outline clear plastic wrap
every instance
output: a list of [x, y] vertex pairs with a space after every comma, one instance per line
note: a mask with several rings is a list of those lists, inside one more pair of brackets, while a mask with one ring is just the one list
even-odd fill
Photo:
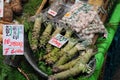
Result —
[[94, 34], [98, 33], [102, 33], [106, 35], [107, 35], [107, 32], [103, 24], [98, 15], [97, 11], [94, 10], [94, 6], [90, 5], [85, 2], [81, 1], [80, 1], [76, 3], [72, 6], [71, 7], [71, 8], [64, 16], [61, 21], [61, 22], [71, 25], [71, 27], [75, 32], [76, 30], [77, 34], [81, 40], [85, 40], [89, 38], [93, 38], [94, 36]]
[[50, 7], [45, 10], [44, 9], [44, 14], [46, 14], [49, 19], [54, 19], [55, 21], [58, 20], [62, 19], [62, 18], [66, 13], [67, 12], [69, 11], [70, 7], [74, 4], [73, 0], [54, 0], [54, 1], [51, 5]]

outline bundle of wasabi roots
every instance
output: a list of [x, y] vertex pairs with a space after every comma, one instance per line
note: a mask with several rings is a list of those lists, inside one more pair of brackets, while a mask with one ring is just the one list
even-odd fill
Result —
[[[88, 73], [88, 75], [91, 71], [92, 70], [90, 66], [87, 65], [87, 64], [90, 60], [96, 53], [97, 51], [96, 46], [92, 44], [93, 40], [92, 42], [93, 39], [91, 38], [84, 40], [80, 40], [72, 29], [71, 27], [70, 29], [70, 25], [67, 25], [58, 21], [58, 22], [47, 20], [49, 19], [44, 18], [44, 16], [42, 15], [40, 15], [35, 18], [34, 26], [32, 30], [32, 36], [30, 41], [30, 45], [33, 52], [35, 52], [40, 49], [43, 48], [45, 49], [45, 52], [43, 56], [38, 60], [40, 61], [44, 61], [47, 66], [51, 67], [53, 73], [50, 76], [49, 74], [48, 80], [60, 80], [67, 79], [72, 76], [73, 77], [77, 76], [78, 75], [80, 76], [81, 73]], [[69, 41], [60, 48], [58, 48], [48, 43], [51, 38], [57, 34], [60, 34], [67, 38], [68, 40]], [[92, 27], [91, 28], [92, 30]]]

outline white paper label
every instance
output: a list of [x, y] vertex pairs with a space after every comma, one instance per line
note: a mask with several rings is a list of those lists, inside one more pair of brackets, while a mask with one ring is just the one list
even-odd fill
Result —
[[81, 0], [75, 0], [75, 3], [79, 2]]
[[9, 3], [11, 2], [11, 0], [7, 0], [4, 2]]
[[3, 30], [3, 55], [23, 55], [24, 53], [24, 26], [22, 25], [4, 25]]
[[0, 17], [3, 17], [3, 10], [4, 4], [3, 0], [0, 0]]
[[57, 14], [58, 13], [50, 9], [48, 10], [48, 14], [49, 14], [53, 16], [56, 16]]
[[50, 41], [49, 42], [50, 44], [59, 48], [60, 48], [69, 40], [60, 34], [55, 35], [57, 36], [52, 37]]

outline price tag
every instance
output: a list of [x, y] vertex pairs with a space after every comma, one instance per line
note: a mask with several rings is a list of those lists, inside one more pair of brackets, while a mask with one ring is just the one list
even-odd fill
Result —
[[70, 17], [71, 15], [72, 14], [68, 12], [63, 16], [66, 17]]
[[10, 3], [12, 1], [10, 0], [5, 0], [6, 3]]
[[49, 14], [53, 16], [56, 16], [57, 14], [57, 12], [56, 12], [51, 9], [49, 9], [48, 11], [48, 15]]
[[75, 0], [75, 3], [79, 2], [81, 0]]
[[0, 0], [0, 17], [3, 17], [3, 10], [4, 4], [3, 0]]
[[23, 55], [24, 51], [24, 26], [22, 25], [4, 25], [3, 30], [3, 55]]
[[57, 36], [52, 37], [50, 41], [49, 42], [50, 44], [59, 48], [60, 48], [69, 40], [62, 35], [60, 34], [55, 35]]

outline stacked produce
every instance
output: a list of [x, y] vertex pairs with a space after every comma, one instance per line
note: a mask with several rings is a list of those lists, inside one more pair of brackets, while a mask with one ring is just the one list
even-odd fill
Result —
[[[45, 58], [47, 62], [48, 61], [50, 60], [48, 58], [52, 57], [50, 58], [55, 57], [56, 53], [61, 49], [55, 47], [50, 53], [44, 56], [44, 60]], [[65, 35], [65, 37], [70, 38], [72, 34], [72, 30], [70, 29], [68, 29], [65, 33], [64, 37]], [[70, 45], [70, 47], [68, 43], [64, 48], [66, 50], [68, 50], [72, 47], [74, 46]], [[69, 47], [69, 48], [68, 49], [68, 47]], [[47, 59], [48, 59], [48, 60], [47, 61]]]
[[[59, 25], [64, 23], [57, 23], [57, 25], [56, 26], [56, 22], [52, 21], [48, 21], [48, 20], [45, 21], [41, 20], [45, 18], [41, 15], [35, 19], [34, 25], [32, 33], [32, 37], [30, 42], [31, 44], [31, 49], [35, 52], [39, 51], [42, 47], [45, 51], [44, 54], [41, 59], [40, 57], [39, 60], [44, 62], [46, 65], [47, 66], [51, 67], [52, 71], [52, 73], [57, 73], [52, 75], [49, 78], [53, 80], [56, 79], [61, 79], [70, 77], [71, 75], [70, 74], [73, 74], [72, 76], [77, 75], [82, 72], [85, 73], [89, 71], [90, 71], [90, 69], [87, 65], [90, 59], [95, 53], [93, 50], [95, 48], [91, 47], [92, 45], [92, 39], [88, 39], [83, 41], [79, 40], [79, 39], [75, 33], [73, 32], [71, 28], [67, 26], [65, 27], [63, 25]], [[55, 47], [55, 46], [48, 43], [50, 39], [56, 35], [58, 34], [60, 34], [62, 35], [69, 40], [68, 41], [68, 42], [64, 44], [61, 48]], [[73, 70], [77, 68], [79, 68], [79, 64], [78, 66], [79, 63], [82, 67], [83, 66], [85, 67], [78, 70], [80, 71], [76, 73], [76, 71], [72, 73], [71, 73], [69, 73], [69, 68], [71, 72], [71, 68]], [[67, 73], [68, 72], [69, 74], [67, 74], [64, 77], [60, 74], [64, 73]], [[66, 72], [63, 72], [64, 71]]]
[[[60, 72], [56, 74], [50, 76], [49, 79], [50, 80], [62, 80], [72, 76], [75, 76], [82, 72], [83, 73], [88, 72], [90, 69], [90, 67], [85, 64], [90, 60], [88, 59], [92, 58], [90, 57], [96, 54], [93, 52], [93, 49], [95, 48], [90, 48], [86, 49], [87, 51], [86, 52], [81, 54], [81, 56], [79, 56], [80, 59], [75, 60], [66, 64], [62, 65], [63, 69], [65, 68], [64, 67], [68, 66], [68, 70], [66, 67], [67, 70]], [[58, 72], [59, 70], [63, 70], [59, 68], [62, 66], [60, 66], [59, 66], [58, 68]], [[74, 63], [72, 65], [69, 63]]]
[[[49, 16], [44, 16], [44, 14], [42, 14], [36, 17], [35, 20], [32, 32], [32, 36], [30, 40], [31, 49], [36, 53], [40, 51], [39, 50], [43, 49], [45, 51], [41, 57], [41, 53], [37, 54], [40, 55], [39, 60], [36, 62], [43, 64], [47, 65], [46, 66], [51, 68], [52, 72], [48, 78], [50, 80], [62, 80], [70, 77], [74, 77], [80, 74], [80, 73], [84, 73], [89, 74], [92, 70], [92, 69], [88, 64], [88, 63], [92, 57], [96, 54], [96, 47], [93, 43], [93, 39], [95, 34], [104, 34], [105, 38], [107, 34], [107, 32], [104, 26], [97, 13], [94, 9], [94, 7], [86, 3], [79, 1], [71, 7], [69, 12], [67, 12], [61, 20], [57, 20], [55, 21], [48, 18], [45, 18]], [[67, 41], [60, 47], [50, 43], [51, 39], [55, 39], [53, 41], [58, 45], [60, 45], [61, 44], [57, 42], [63, 40], [64, 37]], [[43, 67], [41, 69], [41, 65], [39, 65], [40, 67], [41, 70]]]
[[[78, 80], [76, 78], [82, 76], [80, 75], [85, 75], [85, 76], [92, 72], [92, 68], [88, 63], [90, 62], [91, 58], [95, 55], [97, 50], [95, 45], [93, 45], [94, 40], [93, 42], [94, 35], [99, 34], [104, 34], [105, 38], [107, 34], [107, 32], [105, 28], [104, 28], [103, 24], [99, 18], [98, 13], [93, 9], [96, 8], [88, 4], [81, 2], [81, 0], [48, 0], [50, 4], [55, 3], [49, 8], [58, 13], [57, 15], [58, 17], [56, 18], [55, 16], [51, 18], [52, 20], [45, 18], [49, 16], [44, 16], [44, 14], [38, 14], [39, 12], [42, 8], [40, 7], [36, 14], [37, 16], [33, 17], [35, 18], [35, 20], [32, 30], [28, 33], [33, 33], [28, 35], [31, 48], [35, 56], [35, 58], [37, 54], [37, 58], [36, 58], [38, 66], [40, 69], [41, 70], [49, 75], [48, 78], [48, 80], [69, 80], [70, 77], [75, 78], [71, 80]], [[10, 22], [12, 22], [14, 13], [16, 15], [17, 15], [21, 14], [22, 10], [22, 5], [20, 5], [28, 0], [10, 0], [9, 4], [7, 1], [5, 4], [4, 16], [2, 19], [2, 20]], [[66, 43], [61, 47], [56, 47], [56, 46], [49, 43], [49, 42], [53, 37], [54, 39], [56, 35], [61, 35], [68, 39]], [[2, 38], [2, 27], [0, 27], [0, 41], [2, 41], [1, 36]], [[64, 8], [67, 7], [68, 11], [63, 17], [64, 11], [66, 9], [61, 9]], [[68, 4], [72, 5], [74, 2], [75, 1], [79, 1], [71, 7]], [[95, 7], [97, 5], [98, 7], [99, 0], [96, 0], [96, 1]], [[88, 0], [88, 2], [90, 3], [89, 1], [94, 2], [95, 0]], [[61, 18], [60, 22], [56, 19], [60, 19]], [[86, 2], [87, 0], [82, 0]], [[46, 0], [42, 0], [45, 1], [46, 3]], [[67, 5], [64, 4], [68, 3]], [[31, 28], [31, 24], [30, 27], [28, 28]], [[49, 19], [51, 17], [50, 15]], [[1, 23], [0, 26], [2, 26]], [[59, 39], [62, 40], [62, 38]], [[32, 65], [33, 67], [35, 66], [33, 65]], [[100, 5], [102, 4], [101, 2]], [[10, 6], [12, 7], [7, 7]]]
[[[61, 25], [56, 24], [56, 28], [54, 32], [52, 33], [51, 37], [53, 37], [57, 34], [62, 32], [63, 28]], [[47, 42], [46, 48], [48, 53], [52, 50], [53, 46], [48, 43]]]

